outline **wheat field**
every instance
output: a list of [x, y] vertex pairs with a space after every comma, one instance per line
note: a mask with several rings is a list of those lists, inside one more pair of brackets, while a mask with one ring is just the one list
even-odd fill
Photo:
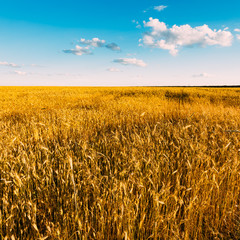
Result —
[[0, 87], [0, 239], [83, 239], [126, 239], [240, 239], [240, 90], [236, 88], [166, 88], [148, 87], [123, 88], [25, 87]]

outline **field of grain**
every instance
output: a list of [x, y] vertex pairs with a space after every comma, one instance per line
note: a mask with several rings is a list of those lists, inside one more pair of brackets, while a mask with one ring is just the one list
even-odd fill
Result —
[[111, 239], [240, 239], [240, 89], [188, 88], [67, 88], [24, 87], [0, 87], [0, 239]]

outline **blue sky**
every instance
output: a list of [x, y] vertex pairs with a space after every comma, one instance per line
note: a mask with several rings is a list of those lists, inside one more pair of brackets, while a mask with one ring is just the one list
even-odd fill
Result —
[[92, 0], [86, 1], [76, 1], [72, 0], [64, 1], [38, 1], [22, 0], [0, 1], [0, 85], [41, 85], [82, 86], [133, 86], [181, 85], [240, 84], [240, 2], [236, 0], [223, 1], [189, 0], [178, 1], [174, 0], [143, 0], [139, 1], [131, 0], [111, 1], [107, 0], [101, 1]]

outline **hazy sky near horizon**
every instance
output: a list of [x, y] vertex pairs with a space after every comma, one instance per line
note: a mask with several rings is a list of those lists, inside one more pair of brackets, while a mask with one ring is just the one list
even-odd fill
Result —
[[180, 1], [172, 0], [128, 0], [114, 1], [106, 0], [98, 1], [94, 0], [82, 1], [70, 0], [66, 1], [46, 0], [38, 1], [22, 0], [0, 1], [0, 85], [59, 86], [138, 86], [181, 85], [229, 85], [240, 84], [240, 0], [223, 1], [219, 0], [184, 0]]

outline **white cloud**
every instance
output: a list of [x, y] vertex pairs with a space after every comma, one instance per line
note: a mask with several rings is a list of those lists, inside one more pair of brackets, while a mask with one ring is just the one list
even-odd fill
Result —
[[107, 71], [112, 72], [121, 72], [120, 69], [112, 67], [110, 68], [108, 68]]
[[159, 6], [150, 7], [143, 11], [143, 13], [145, 13], [149, 11], [154, 10], [159, 12], [164, 10], [164, 9], [168, 7], [164, 5], [157, 5]]
[[240, 39], [240, 34], [237, 34], [236, 36], [239, 41]]
[[115, 43], [112, 43], [105, 45], [105, 47], [113, 51], [120, 51], [121, 50], [119, 46]]
[[237, 28], [233, 30], [236, 32], [240, 32], [240, 29]]
[[230, 31], [222, 30], [213, 30], [209, 28], [206, 24], [194, 28], [187, 24], [179, 26], [175, 25], [171, 28], [167, 28], [166, 24], [163, 22], [161, 22], [157, 19], [149, 18], [149, 22], [144, 22], [144, 27], [150, 27], [151, 31], [144, 33], [143, 38], [139, 41], [142, 41], [144, 45], [149, 47], [156, 48], [164, 49], [169, 51], [171, 55], [177, 55], [181, 47], [188, 47], [197, 46], [201, 47], [218, 45], [225, 47], [232, 45], [233, 36]]
[[98, 38], [92, 38], [92, 40], [87, 40], [83, 38], [79, 40], [79, 43], [87, 46], [96, 47], [104, 47], [105, 43], [105, 40], [101, 40]]
[[41, 68], [45, 67], [44, 66], [36, 64], [31, 64], [28, 66], [34, 67]]
[[56, 76], [54, 75], [58, 76], [69, 77], [77, 77], [82, 76], [82, 74], [78, 74], [66, 73], [57, 73], [53, 74], [49, 74], [52, 76]]
[[142, 27], [137, 20], [132, 20], [132, 22], [136, 24], [136, 28], [140, 29]]
[[23, 76], [27, 74], [26, 72], [18, 71], [14, 71], [15, 74]]
[[211, 78], [216, 76], [208, 73], [203, 72], [205, 73], [203, 73], [197, 74], [192, 76], [192, 77], [197, 78]]
[[20, 67], [20, 66], [14, 63], [2, 62], [0, 62], [0, 66], [14, 67]]
[[106, 41], [104, 40], [102, 40], [98, 38], [93, 38], [92, 40], [80, 39], [79, 42], [80, 44], [85, 45], [88, 47], [97, 48], [105, 47], [111, 50], [115, 51], [119, 51], [121, 50], [119, 46], [115, 43], [112, 43], [106, 44]]
[[84, 55], [89, 55], [93, 54], [89, 49], [89, 47], [83, 47], [76, 45], [76, 48], [74, 49], [63, 50], [64, 53], [68, 53], [80, 56], [86, 54]]
[[133, 23], [139, 24], [140, 23], [136, 20], [132, 20]]
[[128, 53], [125, 55], [130, 56], [136, 56], [138, 54], [134, 53]]
[[119, 63], [123, 65], [133, 65], [141, 67], [144, 67], [148, 65], [142, 60], [134, 58], [120, 58], [118, 59], [113, 60], [113, 62]]
[[83, 38], [78, 41], [79, 44], [83, 45], [83, 47], [78, 45], [76, 45], [75, 49], [67, 49], [62, 51], [65, 53], [70, 53], [72, 54], [81, 56], [82, 55], [89, 55], [93, 54], [92, 50], [96, 48], [102, 48], [104, 47], [113, 51], [119, 51], [121, 50], [119, 46], [115, 43], [112, 43], [106, 44], [106, 41], [98, 38], [92, 38], [92, 40], [87, 40]]
[[154, 6], [154, 10], [156, 10], [160, 12], [161, 11], [165, 9], [166, 7], [167, 9], [167, 6], [161, 5], [159, 6]]

